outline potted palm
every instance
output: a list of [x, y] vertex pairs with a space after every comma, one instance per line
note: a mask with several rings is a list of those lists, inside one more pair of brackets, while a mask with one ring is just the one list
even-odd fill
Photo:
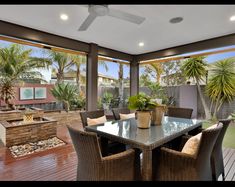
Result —
[[150, 97], [144, 94], [145, 93], [142, 93], [129, 97], [128, 103], [129, 102], [128, 108], [131, 110], [136, 110], [137, 112], [137, 126], [140, 128], [149, 128], [151, 124], [151, 119], [152, 113], [151, 109], [152, 109], [157, 106], [156, 102], [153, 102]]

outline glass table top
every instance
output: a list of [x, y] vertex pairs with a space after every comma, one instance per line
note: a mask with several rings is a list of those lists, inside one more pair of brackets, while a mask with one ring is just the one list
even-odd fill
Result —
[[123, 139], [127, 139], [139, 143], [143, 144], [148, 145], [161, 141], [179, 133], [183, 133], [188, 132], [188, 131], [201, 125], [202, 120], [193, 119], [189, 119], [177, 118], [165, 116], [162, 120], [162, 124], [160, 125], [152, 125], [150, 128], [146, 129], [142, 129], [137, 127], [136, 119], [132, 118], [127, 120], [111, 121], [106, 122], [103, 124], [96, 125], [92, 126], [88, 126], [85, 128], [89, 131], [91, 131], [103, 134], [107, 134], [119, 137]]

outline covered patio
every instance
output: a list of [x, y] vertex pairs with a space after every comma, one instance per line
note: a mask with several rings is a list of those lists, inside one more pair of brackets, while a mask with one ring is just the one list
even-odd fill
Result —
[[[117, 120], [112, 110], [100, 109], [99, 104], [99, 96], [104, 94], [98, 81], [106, 79], [110, 84], [114, 84], [116, 80], [109, 76], [104, 76], [98, 72], [100, 62], [107, 61], [129, 66], [129, 78], [126, 78], [127, 85], [126, 94], [122, 93], [121, 99], [138, 95], [145, 89], [141, 84], [141, 68], [148, 65], [193, 58], [215, 54], [222, 54], [228, 52], [234, 52], [235, 38], [234, 21], [227, 23], [229, 18], [235, 13], [233, 5], [225, 6], [188, 6], [172, 5], [168, 7], [161, 5], [144, 6], [140, 5], [109, 5], [117, 9], [122, 9], [137, 14], [139, 13], [145, 17], [144, 28], [140, 24], [136, 27], [118, 21], [116, 26], [111, 20], [103, 20], [110, 24], [109, 29], [102, 32], [106, 23], [99, 22], [91, 24], [87, 31], [75, 31], [79, 36], [74, 33], [75, 16], [79, 16], [78, 21], [81, 25], [87, 14], [87, 7], [80, 5], [66, 5], [67, 12], [71, 11], [71, 19], [74, 15], [73, 20], [66, 26], [58, 22], [53, 17], [51, 21], [42, 22], [52, 13], [57, 14], [64, 10], [59, 5], [41, 6], [32, 5], [28, 6], [22, 5], [0, 5], [0, 40], [20, 44], [56, 52], [69, 53], [85, 57], [84, 85], [79, 85], [85, 94], [85, 106], [82, 112], [103, 111], [108, 121], [113, 120], [112, 126], [121, 124], [115, 124]], [[65, 142], [65, 145], [20, 157], [14, 158], [5, 143], [1, 142], [0, 147], [0, 181], [16, 181], [20, 180], [39, 181], [77, 181], [77, 153], [74, 148], [74, 144], [69, 133], [67, 126], [83, 131], [97, 132], [99, 138], [104, 136], [100, 144], [102, 154], [102, 146], [108, 144], [107, 136], [112, 138], [108, 141], [119, 141], [118, 136], [123, 136], [119, 143], [124, 143], [126, 147], [133, 146], [133, 150], [140, 149], [139, 144], [132, 145], [133, 140], [129, 135], [123, 135], [124, 132], [113, 133], [115, 129], [105, 132], [98, 124], [111, 125], [107, 122], [97, 123], [99, 129], [86, 128], [80, 116], [80, 111], [76, 110], [72, 112], [56, 111], [43, 113], [40, 117], [41, 121], [48, 118], [57, 121], [56, 136]], [[141, 149], [142, 173], [144, 180], [152, 180], [152, 152], [146, 152], [165, 145], [169, 148], [175, 147], [175, 142], [171, 143], [170, 135], [174, 134], [177, 141], [184, 135], [188, 135], [194, 130], [198, 133], [199, 127], [203, 126], [206, 115], [202, 108], [203, 103], [197, 99], [200, 95], [195, 84], [190, 86], [189, 80], [175, 89], [179, 99], [173, 108], [191, 108], [192, 112], [188, 118], [189, 122], [180, 122], [186, 126], [178, 128], [177, 120], [173, 122], [175, 130], [166, 135], [165, 139], [156, 140], [152, 145], [147, 138], [146, 143], [149, 147]], [[222, 147], [225, 181], [235, 181], [235, 148]], [[221, 107], [225, 112], [220, 112], [216, 124], [220, 118], [226, 118], [235, 110], [234, 103]], [[190, 11], [200, 11], [206, 20], [191, 15]], [[36, 16], [33, 12], [43, 11], [47, 12], [41, 18]], [[194, 26], [193, 19], [195, 23], [203, 22], [198, 30]], [[218, 17], [216, 24], [212, 15], [208, 16], [208, 10], [213, 15]], [[160, 15], [167, 9], [171, 10], [171, 14]], [[117, 32], [117, 27], [122, 28], [121, 33]], [[80, 15], [75, 11], [76, 7], [80, 10]], [[131, 124], [128, 119], [123, 125]], [[178, 13], [185, 11], [181, 18]], [[175, 22], [173, 18], [178, 18], [179, 23]], [[123, 85], [119, 84], [119, 89], [123, 89]], [[172, 117], [168, 113], [165, 119]], [[33, 19], [26, 19], [30, 14]], [[33, 20], [38, 20], [39, 27]], [[167, 31], [162, 30], [164, 24]], [[123, 78], [119, 71], [119, 79]], [[119, 103], [118, 109], [123, 107]], [[161, 20], [155, 21], [159, 16]], [[218, 180], [222, 181], [222, 175]], [[23, 11], [22, 18], [19, 16]], [[161, 29], [157, 26], [162, 24]], [[222, 15], [217, 15], [219, 11]], [[125, 33], [124, 28], [128, 28]], [[20, 98], [22, 93], [18, 93]], [[39, 101], [35, 97], [35, 102]], [[153, 33], [149, 32], [152, 28]], [[152, 136], [148, 135], [151, 140]]]

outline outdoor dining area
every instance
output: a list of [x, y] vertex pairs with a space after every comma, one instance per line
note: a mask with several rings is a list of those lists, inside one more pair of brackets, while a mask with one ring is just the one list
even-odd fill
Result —
[[233, 5], [225, 6], [155, 5], [17, 5], [0, 5], [0, 177], [0, 181], [149, 181], [235, 181], [235, 41], [234, 26], [235, 14]]
[[202, 129], [202, 120], [195, 119], [191, 119], [192, 109], [188, 108], [183, 108], [169, 107], [166, 113], [163, 114], [159, 124], [154, 123], [151, 119], [148, 127], [141, 127], [138, 118], [138, 112], [133, 113], [127, 108], [116, 108], [112, 110], [114, 118], [114, 120], [108, 120], [106, 119], [104, 110], [81, 112], [80, 114], [84, 130], [77, 130], [67, 125], [78, 158], [77, 171], [77, 180], [105, 180], [110, 181], [126, 180], [131, 181], [135, 180], [152, 181], [204, 181], [217, 180], [220, 175], [225, 179], [224, 166], [222, 152], [222, 142], [228, 126], [232, 119], [223, 120], [219, 121], [214, 125], [206, 129]]

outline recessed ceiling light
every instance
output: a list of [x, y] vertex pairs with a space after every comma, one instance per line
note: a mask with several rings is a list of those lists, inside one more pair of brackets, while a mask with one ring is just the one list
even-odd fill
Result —
[[140, 47], [144, 46], [144, 44], [145, 43], [141, 42], [138, 44]]
[[183, 17], [175, 17], [169, 20], [169, 22], [173, 24], [178, 23], [182, 21], [183, 21]]
[[68, 20], [68, 15], [64, 14], [61, 14], [60, 17], [62, 20]]
[[230, 21], [235, 21], [235, 15], [230, 17]]

